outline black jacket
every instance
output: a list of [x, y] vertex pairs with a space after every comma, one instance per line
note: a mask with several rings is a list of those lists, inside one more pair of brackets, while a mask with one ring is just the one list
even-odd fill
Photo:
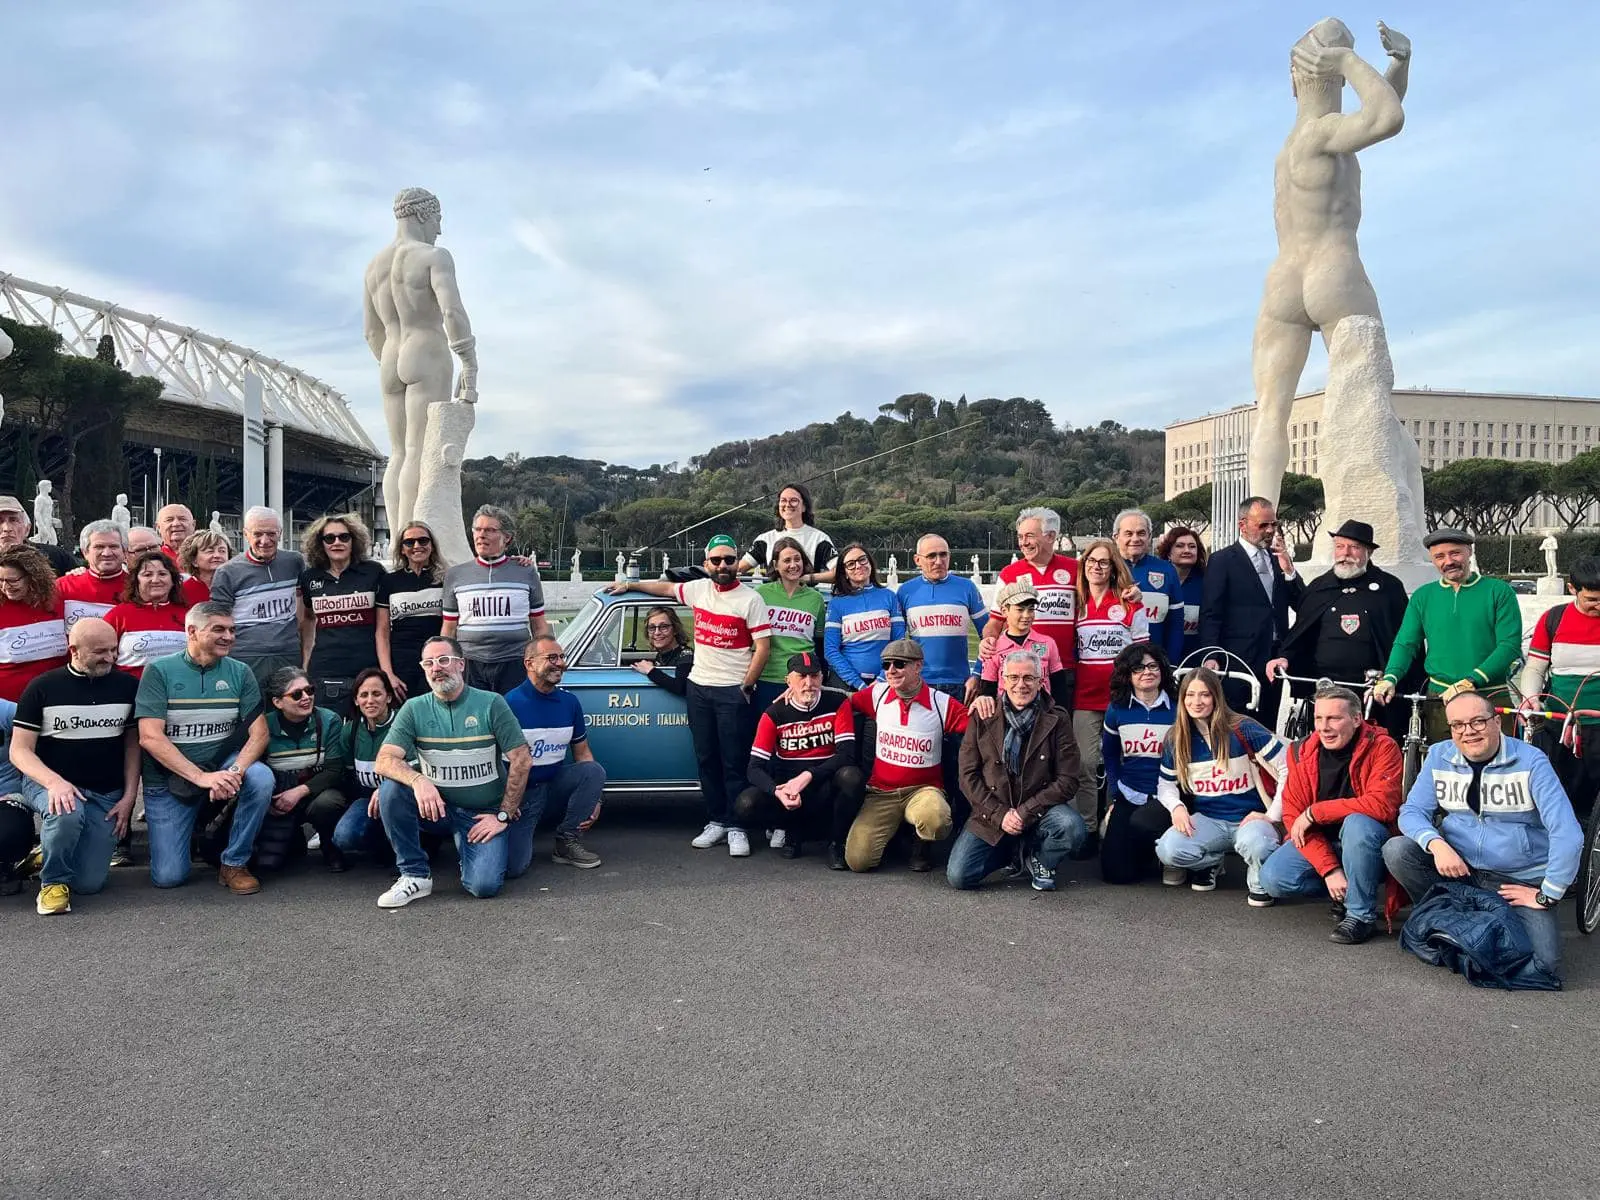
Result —
[[1415, 907], [1401, 930], [1400, 947], [1432, 965], [1446, 965], [1476, 986], [1521, 990], [1561, 990], [1562, 982], [1534, 959], [1532, 944], [1521, 921], [1501, 896], [1472, 884], [1446, 881], [1435, 884]]
[[1276, 582], [1270, 602], [1248, 552], [1237, 542], [1212, 554], [1206, 566], [1200, 620], [1200, 647], [1217, 646], [1242, 658], [1259, 677], [1289, 630], [1289, 613], [1298, 607], [1306, 587], [1298, 575], [1287, 581], [1274, 557], [1271, 568]]
[[1315, 651], [1323, 618], [1344, 588], [1357, 588], [1376, 593], [1365, 606], [1370, 625], [1370, 632], [1377, 655], [1376, 669], [1382, 672], [1406, 611], [1408, 596], [1403, 583], [1396, 577], [1369, 563], [1365, 573], [1351, 580], [1340, 580], [1331, 569], [1318, 577], [1307, 586], [1297, 609], [1295, 623], [1281, 642], [1279, 654], [1288, 659], [1290, 674], [1313, 677], [1321, 674], [1315, 662]]

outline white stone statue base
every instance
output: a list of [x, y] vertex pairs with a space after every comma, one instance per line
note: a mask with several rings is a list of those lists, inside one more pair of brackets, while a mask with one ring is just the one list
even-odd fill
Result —
[[1535, 586], [1535, 594], [1542, 596], [1562, 596], [1566, 595], [1565, 581], [1561, 577], [1547, 575], [1537, 578]]
[[461, 467], [467, 442], [475, 423], [475, 405], [456, 402], [443, 402], [429, 405], [416, 505], [411, 519], [427, 523], [434, 531], [440, 556], [447, 566], [457, 565], [473, 558], [473, 551], [464, 531], [461, 495]]
[[1396, 418], [1392, 400], [1393, 372], [1382, 321], [1368, 316], [1351, 316], [1339, 322], [1328, 338], [1329, 376], [1320, 417], [1319, 444], [1324, 448], [1319, 465], [1325, 496], [1325, 526], [1355, 519], [1371, 524], [1379, 548], [1373, 560], [1386, 569], [1430, 563], [1421, 541], [1426, 531], [1419, 455], [1415, 441]]

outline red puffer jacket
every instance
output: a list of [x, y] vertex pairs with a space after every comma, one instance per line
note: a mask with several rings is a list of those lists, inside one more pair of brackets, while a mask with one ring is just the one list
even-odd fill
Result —
[[1316, 800], [1319, 777], [1320, 743], [1315, 735], [1290, 747], [1281, 818], [1287, 830], [1309, 806], [1313, 822], [1301, 851], [1306, 859], [1324, 877], [1341, 867], [1340, 860], [1325, 829], [1353, 813], [1365, 814], [1396, 831], [1396, 821], [1402, 798], [1403, 759], [1395, 742], [1375, 724], [1365, 723], [1359, 731], [1350, 766], [1351, 780], [1356, 796], [1330, 800]]

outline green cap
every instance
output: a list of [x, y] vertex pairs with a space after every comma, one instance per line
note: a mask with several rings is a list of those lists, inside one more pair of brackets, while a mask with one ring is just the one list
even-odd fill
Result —
[[708, 542], [706, 548], [707, 555], [718, 549], [725, 548], [730, 550], [737, 551], [737, 544], [733, 538], [725, 534], [716, 534]]

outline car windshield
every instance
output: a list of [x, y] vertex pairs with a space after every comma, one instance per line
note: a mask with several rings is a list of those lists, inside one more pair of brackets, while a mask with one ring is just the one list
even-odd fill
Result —
[[591, 598], [583, 609], [557, 631], [556, 636], [564, 651], [570, 654], [578, 637], [590, 627], [604, 606], [598, 598]]

